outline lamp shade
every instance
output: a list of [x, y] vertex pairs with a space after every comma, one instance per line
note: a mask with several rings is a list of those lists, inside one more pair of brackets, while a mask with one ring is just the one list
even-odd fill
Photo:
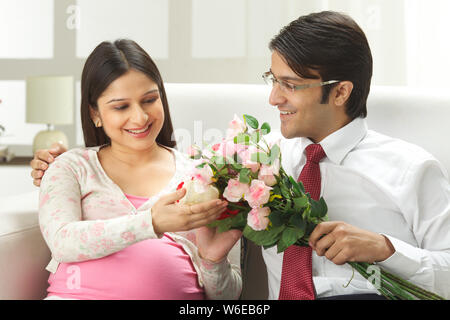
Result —
[[57, 125], [61, 125], [72, 124], [73, 120], [74, 80], [72, 76], [33, 76], [26, 79], [26, 123], [39, 123]]

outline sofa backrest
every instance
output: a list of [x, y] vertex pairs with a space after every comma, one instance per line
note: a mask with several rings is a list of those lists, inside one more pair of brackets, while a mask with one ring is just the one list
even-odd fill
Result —
[[368, 103], [368, 114], [367, 121], [370, 128], [381, 133], [413, 143], [420, 146], [437, 158], [446, 168], [447, 173], [450, 173], [450, 149], [448, 139], [450, 139], [450, 93], [443, 90], [409, 88], [405, 87], [373, 87], [369, 96]]
[[[234, 114], [241, 115], [245, 113], [256, 116], [261, 122], [268, 121], [274, 131], [278, 130], [280, 123], [278, 109], [269, 104], [270, 87], [263, 85], [229, 84], [180, 84], [168, 83], [166, 88], [171, 114], [179, 149], [183, 150], [193, 143], [199, 144], [203, 140], [208, 142], [220, 140], [224, 135], [228, 123], [232, 118]], [[450, 172], [450, 148], [446, 147], [448, 138], [450, 138], [450, 94], [435, 90], [427, 90], [402, 87], [375, 87], [371, 87], [371, 92], [368, 99], [368, 115], [367, 120], [369, 128], [384, 134], [419, 145], [432, 154], [446, 167], [447, 172]]]

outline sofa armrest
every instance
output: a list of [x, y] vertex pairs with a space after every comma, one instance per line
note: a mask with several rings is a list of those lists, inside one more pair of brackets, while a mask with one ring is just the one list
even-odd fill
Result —
[[0, 299], [43, 299], [46, 295], [47, 281], [50, 274], [44, 269], [50, 260], [50, 252], [41, 234], [38, 221], [38, 192], [36, 191], [30, 193], [5, 197], [0, 198]]

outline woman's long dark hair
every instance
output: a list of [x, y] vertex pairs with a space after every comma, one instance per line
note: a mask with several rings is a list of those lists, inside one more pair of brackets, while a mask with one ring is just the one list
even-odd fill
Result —
[[156, 65], [150, 57], [136, 42], [126, 39], [120, 39], [113, 42], [102, 42], [97, 46], [87, 59], [82, 72], [81, 89], [81, 119], [84, 138], [86, 147], [101, 146], [99, 145], [110, 144], [110, 139], [105, 133], [102, 127], [96, 128], [91, 118], [89, 107], [98, 110], [97, 100], [101, 95], [112, 82], [132, 69], [142, 72], [157, 84], [164, 111], [165, 119], [161, 130], [156, 139], [158, 144], [168, 147], [175, 147], [176, 143], [172, 138], [173, 128], [166, 95], [162, 78]]

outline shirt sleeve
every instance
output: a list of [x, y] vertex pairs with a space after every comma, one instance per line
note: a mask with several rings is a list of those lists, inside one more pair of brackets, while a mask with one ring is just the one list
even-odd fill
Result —
[[402, 201], [402, 209], [408, 227], [413, 231], [418, 247], [388, 235], [387, 236], [395, 248], [395, 253], [384, 261], [377, 263], [383, 268], [427, 290], [437, 293], [445, 298], [450, 300], [450, 184], [444, 168], [435, 160], [429, 160], [418, 164], [412, 165], [405, 178], [406, 187]]
[[77, 262], [100, 258], [119, 251], [136, 242], [151, 238], [158, 238], [153, 229], [150, 209], [147, 213], [133, 214], [105, 220], [83, 220], [81, 206], [82, 196], [78, 179], [78, 174], [68, 161], [58, 158], [49, 168], [42, 179], [39, 198], [39, 221], [42, 234], [52, 254], [53, 259], [59, 262]]
[[198, 253], [198, 248], [196, 247], [195, 230], [193, 230], [186, 232], [180, 232], [176, 233], [176, 241], [182, 244], [186, 251], [191, 257], [199, 277], [200, 284], [204, 287], [206, 298], [210, 300], [235, 300], [239, 298], [242, 290], [242, 280], [240, 268], [238, 265], [231, 264], [228, 258], [216, 263], [201, 258]]

